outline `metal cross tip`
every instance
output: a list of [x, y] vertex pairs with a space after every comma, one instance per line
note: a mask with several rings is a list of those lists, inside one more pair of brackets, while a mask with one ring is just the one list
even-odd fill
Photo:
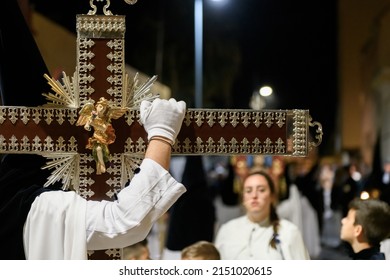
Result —
[[139, 0], [124, 0], [126, 3], [132, 5], [137, 4], [135, 3]]

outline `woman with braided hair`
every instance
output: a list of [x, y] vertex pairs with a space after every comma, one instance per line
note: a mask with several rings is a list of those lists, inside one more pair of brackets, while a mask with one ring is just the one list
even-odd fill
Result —
[[256, 171], [249, 174], [243, 182], [242, 195], [243, 205], [247, 213], [244, 216], [234, 219], [222, 225], [218, 232], [215, 240], [215, 244], [221, 255], [221, 259], [259, 259], [278, 260], [289, 259], [305, 260], [309, 259], [309, 255], [298, 227], [288, 221], [283, 219], [279, 219], [275, 209], [276, 195], [275, 185], [269, 174], [264, 171]]

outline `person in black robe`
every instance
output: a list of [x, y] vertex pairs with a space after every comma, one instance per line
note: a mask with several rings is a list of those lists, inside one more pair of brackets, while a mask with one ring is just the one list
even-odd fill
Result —
[[181, 181], [177, 178], [187, 188], [187, 192], [178, 199], [169, 211], [169, 218], [166, 243], [166, 248], [172, 251], [180, 251], [184, 248], [198, 241], [202, 240], [212, 242], [214, 237], [214, 230], [216, 219], [215, 209], [204, 169], [201, 156], [187, 156]]
[[383, 160], [382, 152], [381, 151], [381, 147], [378, 140], [375, 148], [373, 164], [372, 170], [366, 179], [364, 186], [364, 191], [368, 192], [371, 197], [379, 199], [386, 202], [390, 205], [390, 163]]
[[[8, 106], [37, 106], [45, 103], [44, 98], [41, 93], [49, 91], [49, 86], [43, 75], [49, 73], [24, 17], [16, 0], [9, 0], [2, 3], [1, 8], [2, 16], [0, 16], [0, 88], [1, 104]], [[0, 167], [0, 220], [3, 224], [0, 228], [0, 238], [3, 242], [0, 259], [24, 259], [22, 239], [23, 225], [34, 198], [43, 192], [58, 188], [58, 186], [47, 188], [41, 188], [48, 176], [48, 172], [40, 169], [44, 164], [44, 159], [36, 155], [3, 155]]]

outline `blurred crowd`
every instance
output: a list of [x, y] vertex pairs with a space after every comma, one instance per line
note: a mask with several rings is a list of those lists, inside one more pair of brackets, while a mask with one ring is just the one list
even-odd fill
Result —
[[[311, 259], [349, 259], [347, 245], [340, 239], [341, 219], [347, 215], [349, 203], [355, 198], [367, 199], [372, 198], [385, 201], [390, 204], [390, 164], [385, 164], [376, 170], [367, 168], [362, 161], [358, 152], [346, 152], [332, 156], [320, 156], [316, 148], [313, 148], [307, 157], [257, 156], [180, 156], [172, 158], [171, 172], [176, 179], [184, 184], [188, 190], [153, 229], [148, 238], [152, 259], [180, 259], [181, 251], [186, 247], [199, 241], [214, 242], [217, 232], [224, 223], [244, 214], [241, 191], [243, 180], [249, 173], [258, 170], [266, 171], [273, 179], [276, 189], [276, 201], [274, 202], [278, 216], [295, 224], [299, 228]], [[388, 242], [383, 242], [382, 250], [389, 250]]]

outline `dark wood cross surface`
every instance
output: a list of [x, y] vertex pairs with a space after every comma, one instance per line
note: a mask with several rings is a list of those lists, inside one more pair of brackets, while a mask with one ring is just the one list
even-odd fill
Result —
[[[77, 15], [77, 69], [72, 78], [65, 75], [58, 81], [46, 77], [54, 92], [45, 94], [49, 102], [39, 107], [0, 107], [0, 154], [38, 154], [47, 158], [46, 168], [52, 169], [52, 175], [48, 179], [47, 185], [60, 180], [65, 188], [72, 188], [85, 198], [93, 200], [113, 200], [115, 196], [133, 176], [133, 172], [142, 161], [147, 145], [146, 133], [138, 121], [140, 102], [145, 99], [153, 100], [156, 96], [150, 90], [156, 76], [139, 86], [137, 76], [131, 79], [125, 73], [124, 51], [125, 33], [125, 16], [113, 16], [109, 11], [105, 10], [105, 15], [95, 15], [96, 11], [91, 11], [86, 15]], [[317, 122], [313, 123], [308, 110], [268, 110], [188, 109], [180, 132], [173, 150], [173, 154], [190, 155], [250, 155], [254, 154], [305, 157], [312, 147], [320, 145], [322, 137], [322, 126]], [[80, 124], [80, 118], [89, 116], [81, 114], [88, 104], [96, 106], [101, 98], [108, 101], [111, 112], [122, 111], [119, 115], [112, 114], [106, 123], [115, 130], [114, 142], [105, 146], [109, 149], [109, 160], [105, 162], [105, 172], [97, 173], [97, 159], [92, 156], [95, 151], [86, 147], [97, 128], [88, 131]], [[89, 252], [89, 259], [121, 259], [121, 248], [101, 251]], [[311, 129], [315, 129], [315, 136], [311, 138]], [[95, 121], [95, 115], [91, 116]]]

